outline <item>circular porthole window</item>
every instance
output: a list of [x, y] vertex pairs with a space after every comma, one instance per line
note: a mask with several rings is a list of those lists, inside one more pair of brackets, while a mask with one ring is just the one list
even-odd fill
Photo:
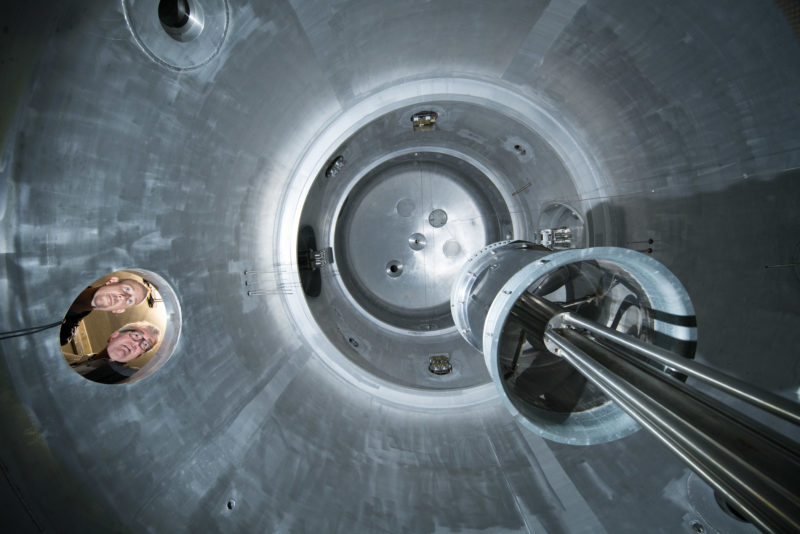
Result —
[[150, 375], [163, 365], [174, 351], [180, 334], [181, 314], [177, 296], [165, 280], [153, 272], [137, 269], [128, 269], [114, 272], [100, 278], [80, 291], [65, 315], [59, 333], [59, 340], [63, 357], [73, 370], [89, 380], [106, 384], [129, 383]]

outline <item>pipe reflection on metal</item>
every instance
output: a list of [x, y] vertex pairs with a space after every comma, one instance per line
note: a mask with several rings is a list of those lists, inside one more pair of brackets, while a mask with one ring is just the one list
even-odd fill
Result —
[[[772, 399], [760, 399], [756, 389], [748, 386], [739, 390], [740, 382], [731, 384], [728, 377], [698, 364], [682, 362], [665, 351], [611, 331], [589, 321], [564, 313], [553, 316], [544, 335], [545, 346], [553, 353], [564, 358], [667, 446], [703, 478], [739, 508], [753, 523], [766, 532], [787, 532], [800, 530], [800, 457], [797, 446], [770, 428], [730, 409], [722, 403], [690, 387], [637, 357], [627, 353], [626, 349], [668, 365], [677, 367], [696, 377], [714, 383], [725, 383], [725, 389], [746, 400], [758, 399], [754, 403], [792, 421], [797, 419], [797, 410], [784, 413], [794, 404], [785, 400], [776, 406]], [[567, 326], [571, 323], [620, 344], [616, 348], [607, 347]], [[552, 311], [552, 303], [539, 308], [540, 315]]]
[[800, 414], [797, 404], [779, 396], [751, 385], [692, 360], [680, 357], [671, 352], [601, 325], [570, 312], [555, 315], [548, 324], [548, 329], [580, 328], [653, 360], [718, 388], [732, 395], [789, 421], [800, 424]]

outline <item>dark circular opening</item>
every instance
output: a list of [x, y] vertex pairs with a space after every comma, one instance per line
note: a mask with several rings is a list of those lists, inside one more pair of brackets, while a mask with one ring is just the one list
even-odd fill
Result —
[[704, 526], [700, 523], [694, 520], [691, 524], [693, 531], [697, 533], [701, 533], [705, 532], [705, 530]]
[[233, 510], [236, 504], [234, 500], [229, 500], [226, 506], [228, 510]]
[[170, 28], [179, 29], [186, 25], [189, 20], [190, 8], [188, 0], [160, 0], [158, 7], [158, 15], [162, 24]]

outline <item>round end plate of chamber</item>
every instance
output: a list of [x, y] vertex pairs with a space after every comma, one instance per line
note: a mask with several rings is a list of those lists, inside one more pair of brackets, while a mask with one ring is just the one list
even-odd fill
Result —
[[[449, 290], [461, 266], [477, 249], [501, 239], [525, 238], [532, 232], [541, 207], [540, 196], [574, 198], [579, 176], [593, 182], [598, 175], [586, 165], [581, 152], [545, 110], [494, 85], [466, 79], [456, 83], [449, 77], [444, 84], [437, 79], [410, 81], [371, 95], [328, 124], [298, 161], [280, 209], [278, 263], [288, 265], [293, 259], [283, 255], [284, 245], [294, 247], [298, 229], [308, 224], [314, 229], [320, 249], [331, 249], [333, 261], [321, 270], [321, 291], [318, 297], [287, 293], [283, 297], [299, 332], [329, 368], [363, 391], [417, 406], [428, 403], [427, 394], [455, 406], [493, 397], [495, 391], [479, 350], [469, 345], [455, 328], [450, 310]], [[408, 127], [408, 118], [423, 109], [437, 112], [436, 128], [421, 132]], [[441, 375], [429, 371], [430, 358], [444, 355], [452, 364], [451, 372]], [[531, 157], [521, 159], [501, 142], [487, 140], [487, 131], [491, 140], [514, 139]], [[297, 283], [287, 274], [280, 277], [285, 288]]]
[[428, 331], [449, 328], [452, 324], [449, 308], [450, 289], [458, 271], [466, 260], [466, 255], [501, 237], [511, 227], [509, 211], [496, 187], [476, 169], [447, 155], [416, 152], [391, 159], [368, 172], [356, 183], [338, 215], [333, 246], [341, 279], [353, 300], [370, 318], [400, 329]]

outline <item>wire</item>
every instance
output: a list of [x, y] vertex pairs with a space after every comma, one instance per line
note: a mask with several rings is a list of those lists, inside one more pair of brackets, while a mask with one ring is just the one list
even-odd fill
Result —
[[62, 324], [62, 321], [58, 321], [50, 324], [31, 327], [3, 332], [0, 332], [0, 340], [4, 340], [22, 336], [31, 335], [53, 328]]

